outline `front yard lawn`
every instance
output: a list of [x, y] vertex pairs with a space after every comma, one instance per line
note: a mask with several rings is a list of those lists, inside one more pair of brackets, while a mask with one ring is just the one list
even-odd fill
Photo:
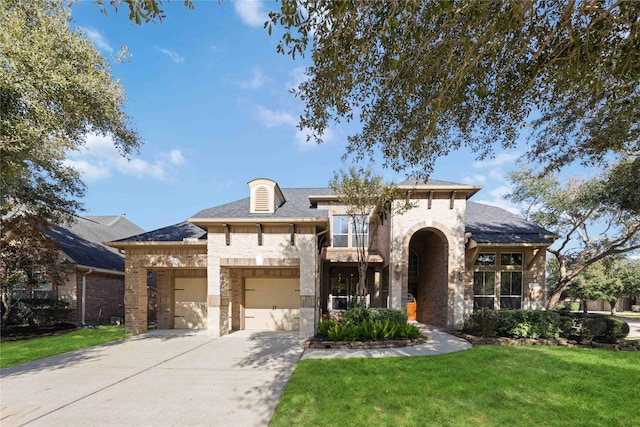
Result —
[[0, 367], [4, 368], [63, 353], [99, 344], [122, 339], [125, 337], [125, 333], [124, 326], [99, 326], [95, 328], [84, 328], [71, 332], [56, 336], [50, 336], [34, 338], [26, 340], [10, 341], [0, 343]]
[[304, 360], [299, 362], [271, 421], [271, 427], [284, 426], [517, 426], [640, 426], [640, 352], [616, 352], [611, 350], [534, 346], [479, 346], [463, 352], [437, 356], [403, 358]]

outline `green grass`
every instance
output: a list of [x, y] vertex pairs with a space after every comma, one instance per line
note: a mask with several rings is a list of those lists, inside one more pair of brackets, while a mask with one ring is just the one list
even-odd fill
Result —
[[503, 426], [640, 426], [640, 352], [617, 352], [608, 350], [534, 346], [479, 346], [467, 351], [438, 356], [398, 358], [329, 360], [302, 360], [297, 366], [272, 419], [271, 426]]
[[56, 336], [49, 336], [16, 341], [11, 341], [0, 343], [0, 367], [4, 368], [63, 353], [87, 347], [112, 341], [123, 339], [125, 336], [124, 326], [100, 326], [94, 329], [83, 328], [71, 332]]

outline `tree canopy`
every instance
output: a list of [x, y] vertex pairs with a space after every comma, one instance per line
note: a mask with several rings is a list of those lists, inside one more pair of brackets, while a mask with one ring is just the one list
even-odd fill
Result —
[[547, 249], [557, 264], [557, 270], [554, 275], [556, 282], [548, 284], [552, 291], [547, 307], [553, 309], [557, 304], [563, 291], [574, 281], [583, 270], [592, 265], [622, 254], [640, 250], [640, 219], [634, 206], [626, 207], [626, 198], [619, 198], [608, 192], [617, 178], [616, 167], [601, 175], [587, 180], [569, 179], [561, 183], [557, 175], [549, 174], [544, 177], [529, 169], [523, 169], [511, 173], [510, 178], [513, 185], [513, 192], [508, 198], [514, 202], [525, 205], [525, 216], [560, 236], [556, 243]]
[[579, 1], [543, 0], [452, 0], [439, 2], [409, 1], [383, 1], [283, 0], [281, 11], [271, 13], [271, 24], [282, 26], [285, 31], [279, 51], [296, 56], [310, 50], [313, 64], [308, 70], [309, 79], [301, 84], [296, 93], [307, 105], [300, 124], [312, 130], [317, 141], [331, 123], [358, 119], [363, 127], [361, 132], [349, 137], [348, 151], [360, 159], [379, 149], [387, 164], [397, 171], [414, 166], [428, 175], [435, 159], [464, 144], [473, 149], [482, 157], [501, 147], [512, 147], [523, 130], [532, 131], [530, 156], [550, 166], [560, 166], [579, 159], [588, 164], [602, 162], [610, 153], [638, 156], [640, 129], [640, 1]]
[[83, 146], [87, 134], [91, 132], [110, 136], [124, 156], [138, 149], [140, 140], [124, 110], [125, 93], [121, 85], [111, 75], [109, 63], [77, 29], [71, 30], [70, 4], [62, 0], [0, 0], [0, 185], [2, 189], [1, 216], [21, 211], [27, 211], [42, 219], [59, 223], [82, 207], [79, 198], [84, 194], [84, 186], [77, 171], [64, 162], [68, 153]]

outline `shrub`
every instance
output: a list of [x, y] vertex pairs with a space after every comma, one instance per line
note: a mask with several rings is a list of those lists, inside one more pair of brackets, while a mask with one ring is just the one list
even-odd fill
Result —
[[515, 338], [530, 338], [534, 339], [541, 338], [555, 338], [559, 337], [561, 329], [561, 322], [558, 314], [550, 311], [532, 310], [503, 310], [497, 312], [497, 323], [496, 328], [498, 335]]
[[377, 340], [402, 338], [407, 339], [413, 339], [421, 336], [419, 327], [405, 323], [399, 323], [389, 319], [383, 320], [376, 320], [369, 318], [359, 324], [349, 323], [342, 323], [336, 320], [321, 321], [318, 326], [318, 330], [319, 334], [333, 341]]
[[405, 324], [408, 320], [406, 313], [403, 311], [398, 309], [378, 308], [368, 308], [356, 307], [346, 311], [345, 316], [345, 323], [350, 324], [359, 325], [368, 320], [378, 320], [383, 322], [387, 320], [400, 324]]
[[463, 328], [464, 332], [474, 335], [478, 335], [484, 337], [494, 336], [496, 333], [497, 318], [496, 311], [489, 309], [481, 309], [472, 313], [468, 320], [464, 324]]
[[504, 310], [498, 311], [487, 309], [482, 309], [473, 313], [465, 324], [464, 331], [471, 334], [486, 337], [495, 335], [499, 336], [517, 338], [555, 338], [560, 335], [561, 327], [561, 320], [558, 314], [553, 312], [536, 310]]
[[578, 302], [571, 302], [569, 308], [570, 311], [579, 311], [580, 309], [580, 303]]
[[607, 315], [592, 313], [587, 314], [579, 313], [562, 313], [563, 320], [562, 323], [562, 336], [570, 339], [581, 340], [586, 340], [604, 343], [614, 343], [618, 340], [627, 336], [629, 332], [629, 326], [624, 320]]
[[632, 305], [631, 308], [632, 312], [640, 312], [640, 305]]
[[59, 322], [65, 313], [65, 310], [69, 304], [68, 302], [56, 299], [23, 299], [14, 305], [11, 309], [8, 321], [9, 324], [28, 324], [32, 326], [49, 326]]

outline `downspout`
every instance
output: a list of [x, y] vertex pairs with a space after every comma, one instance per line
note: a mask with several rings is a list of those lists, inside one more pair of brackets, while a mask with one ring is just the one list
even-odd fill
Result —
[[89, 269], [87, 272], [83, 273], [82, 278], [82, 296], [81, 317], [81, 325], [83, 326], [87, 323], [85, 322], [86, 302], [86, 277], [93, 272], [93, 269]]

